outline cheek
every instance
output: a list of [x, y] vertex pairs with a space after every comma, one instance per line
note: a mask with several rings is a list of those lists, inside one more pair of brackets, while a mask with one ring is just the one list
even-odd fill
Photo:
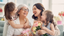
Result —
[[21, 14], [23, 14], [25, 12], [21, 10], [20, 13]]
[[39, 15], [41, 11], [39, 10], [37, 10], [37, 12]]
[[46, 18], [43, 16], [41, 16], [42, 21], [44, 21]]
[[33, 13], [36, 13], [38, 11], [34, 10], [33, 9]]
[[28, 16], [28, 11], [27, 14]]
[[41, 17], [42, 21], [44, 18], [42, 15]]
[[18, 14], [21, 15], [23, 15], [23, 12], [20, 11]]

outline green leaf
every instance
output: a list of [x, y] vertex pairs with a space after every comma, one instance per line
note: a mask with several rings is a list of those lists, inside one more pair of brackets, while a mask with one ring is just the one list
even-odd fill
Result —
[[41, 29], [39, 25], [37, 28], [36, 26], [36, 31]]
[[49, 36], [47, 34], [43, 34], [43, 36]]

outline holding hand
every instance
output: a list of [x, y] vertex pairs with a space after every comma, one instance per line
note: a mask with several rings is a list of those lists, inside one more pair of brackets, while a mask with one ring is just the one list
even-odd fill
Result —
[[26, 28], [24, 29], [29, 28], [32, 27], [28, 24], [30, 24], [28, 18], [27, 21], [25, 23], [23, 28]]
[[31, 32], [29, 35], [29, 36], [33, 36]]
[[46, 31], [44, 30], [38, 30], [38, 34], [41, 35], [46, 33]]
[[17, 35], [20, 36], [24, 36], [24, 34], [19, 34], [21, 35]]
[[23, 28], [27, 29], [25, 28], [29, 28], [32, 27], [28, 24], [24, 24], [24, 26]]

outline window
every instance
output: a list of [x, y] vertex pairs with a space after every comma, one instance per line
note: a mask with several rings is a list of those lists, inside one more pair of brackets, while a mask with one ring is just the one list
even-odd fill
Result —
[[52, 10], [54, 15], [57, 16], [58, 16], [58, 13], [62, 11], [64, 11], [64, 0], [52, 0]]

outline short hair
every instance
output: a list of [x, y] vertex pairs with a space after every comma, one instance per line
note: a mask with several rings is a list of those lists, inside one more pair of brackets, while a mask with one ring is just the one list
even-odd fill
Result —
[[18, 17], [20, 15], [18, 14], [20, 11], [22, 7], [27, 7], [29, 9], [27, 5], [23, 4], [21, 4], [17, 7], [18, 9], [17, 13]]

